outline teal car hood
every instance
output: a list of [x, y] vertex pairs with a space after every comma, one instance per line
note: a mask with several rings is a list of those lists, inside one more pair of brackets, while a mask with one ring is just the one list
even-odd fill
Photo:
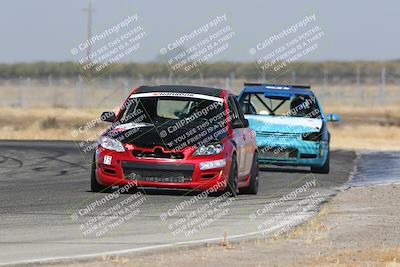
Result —
[[256, 132], [265, 132], [288, 133], [296, 133], [303, 134], [301, 133], [319, 132], [321, 129], [323, 123], [322, 119], [310, 118], [299, 117], [281, 116], [259, 115], [245, 115], [245, 118], [248, 119], [250, 127]]

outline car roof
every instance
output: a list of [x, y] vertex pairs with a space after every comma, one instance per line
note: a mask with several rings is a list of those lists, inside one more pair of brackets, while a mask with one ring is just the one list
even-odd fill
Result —
[[187, 85], [159, 85], [155, 86], [142, 86], [135, 92], [138, 93], [159, 92], [167, 92], [188, 93], [194, 93], [206, 95], [211, 96], [220, 96], [222, 92], [227, 91], [225, 90], [216, 88]]
[[314, 93], [310, 90], [310, 86], [294, 85], [271, 84], [270, 84], [245, 84], [245, 87], [242, 93], [265, 93], [270, 94], [272, 95], [281, 93], [295, 95], [303, 95], [314, 96]]

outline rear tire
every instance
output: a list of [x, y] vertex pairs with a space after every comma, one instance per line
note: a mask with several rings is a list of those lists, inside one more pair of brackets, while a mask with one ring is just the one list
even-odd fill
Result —
[[258, 193], [259, 183], [259, 172], [258, 155], [259, 154], [255, 153], [253, 159], [252, 167], [250, 175], [250, 182], [249, 186], [239, 190], [241, 191], [239, 192], [246, 194], [256, 194]]
[[324, 164], [320, 167], [311, 167], [311, 171], [312, 173], [329, 174], [330, 168], [330, 152], [328, 152], [327, 158]]
[[93, 157], [93, 159], [91, 171], [91, 191], [94, 192], [101, 192], [106, 190], [107, 188], [107, 187], [102, 185], [99, 183], [98, 182], [96, 176], [96, 164], [95, 157]]
[[235, 154], [232, 158], [231, 168], [230, 169], [229, 176], [226, 187], [224, 191], [224, 193], [228, 192], [230, 193], [229, 197], [236, 197], [239, 191], [238, 188], [238, 173], [236, 157]]

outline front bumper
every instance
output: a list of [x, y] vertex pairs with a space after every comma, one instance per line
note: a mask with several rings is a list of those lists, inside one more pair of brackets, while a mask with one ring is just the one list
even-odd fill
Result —
[[118, 152], [101, 149], [96, 150], [96, 174], [98, 182], [103, 185], [119, 185], [134, 184], [140, 187], [175, 188], [184, 189], [206, 190], [210, 188], [217, 190], [222, 190], [226, 187], [226, 183], [229, 172], [230, 161], [226, 160], [226, 164], [222, 167], [203, 170], [200, 169], [200, 163], [225, 159], [226, 155], [222, 154], [217, 156], [200, 156], [190, 159], [174, 159], [138, 158], [133, 155], [132, 151]]
[[266, 138], [258, 137], [257, 142], [259, 153], [259, 164], [265, 164], [299, 166], [307, 166], [318, 167], [323, 165], [327, 159], [329, 147], [327, 142], [323, 141], [310, 141], [288, 138]]

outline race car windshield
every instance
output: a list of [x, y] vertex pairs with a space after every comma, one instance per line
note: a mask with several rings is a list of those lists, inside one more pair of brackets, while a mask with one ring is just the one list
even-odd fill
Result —
[[207, 96], [193, 97], [193, 95], [187, 96], [161, 96], [157, 93], [147, 93], [143, 96], [135, 95], [129, 99], [125, 106], [119, 119], [119, 123], [123, 125], [114, 129], [116, 133], [116, 138], [121, 138], [121, 142], [135, 145], [141, 147], [148, 147], [161, 146], [171, 150], [180, 150], [189, 146], [198, 146], [202, 144], [212, 144], [217, 143], [227, 136], [226, 126], [227, 124], [227, 119], [222, 98]]
[[270, 96], [266, 96], [262, 93], [255, 94], [249, 94], [242, 98], [240, 102], [244, 114], [263, 115], [282, 116], [301, 117], [316, 118], [320, 118], [321, 114], [315, 97], [306, 95], [297, 95], [289, 97]]
[[194, 98], [177, 97], [161, 96], [157, 97], [151, 96], [153, 97], [139, 97], [130, 99], [120, 119], [121, 122], [125, 123], [134, 122], [158, 124], [173, 120], [190, 120], [190, 122], [200, 122], [205, 120], [209, 120], [224, 111], [223, 105], [223, 101], [217, 101]]

